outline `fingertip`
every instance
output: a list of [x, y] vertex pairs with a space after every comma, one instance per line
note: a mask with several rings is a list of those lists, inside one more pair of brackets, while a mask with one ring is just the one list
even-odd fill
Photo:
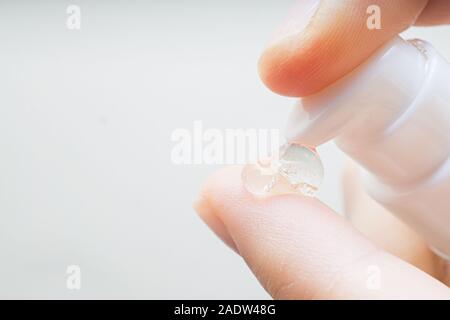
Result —
[[205, 224], [229, 247], [234, 251], [239, 254], [238, 248], [228, 229], [221, 219], [220, 215], [221, 209], [227, 201], [226, 199], [230, 192], [225, 190], [229, 187], [229, 178], [237, 175], [240, 170], [232, 167], [225, 167], [208, 177], [204, 183], [197, 199], [193, 204], [194, 209]]
[[318, 64], [322, 60], [320, 56], [308, 54], [308, 51], [318, 53], [322, 51], [315, 49], [307, 50], [303, 48], [299, 48], [293, 40], [289, 39], [271, 45], [264, 50], [258, 62], [258, 69], [260, 78], [265, 85], [272, 91], [283, 96], [294, 97], [301, 97], [309, 95], [319, 90], [322, 84], [318, 83], [315, 78], [315, 72], [318, 68]]
[[304, 97], [315, 93], [330, 85], [352, 71], [363, 62], [381, 46], [414, 23], [426, 3], [426, 0], [405, 0], [393, 1], [381, 0], [377, 2], [380, 12], [381, 25], [380, 29], [370, 29], [367, 24], [368, 15], [367, 8], [374, 3], [369, 0], [346, 1], [345, 2], [326, 0], [321, 2], [317, 12], [307, 26], [295, 33], [291, 32], [288, 37], [280, 39], [276, 42], [272, 42], [263, 52], [260, 58], [258, 67], [261, 79], [266, 86], [274, 92], [285, 96], [296, 97]]
[[236, 194], [245, 191], [240, 181], [242, 166], [227, 166], [220, 169], [207, 177], [201, 188], [197, 204], [208, 204], [211, 206], [217, 206], [221, 207], [227, 203], [237, 201], [237, 199], [229, 199]]
[[198, 215], [205, 224], [213, 231], [216, 236], [220, 239], [230, 248], [234, 251], [239, 254], [238, 249], [234, 241], [223, 222], [220, 219], [214, 212], [211, 206], [206, 198], [204, 198], [196, 201], [193, 206]]

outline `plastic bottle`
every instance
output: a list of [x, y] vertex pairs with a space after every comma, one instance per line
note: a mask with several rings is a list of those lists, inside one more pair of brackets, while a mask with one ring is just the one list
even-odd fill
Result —
[[375, 52], [367, 61], [339, 80], [316, 94], [303, 98], [293, 110], [288, 122], [286, 135], [289, 140], [312, 146], [316, 146], [334, 138], [338, 146], [365, 169], [364, 182], [369, 195], [411, 226], [425, 238], [435, 252], [446, 259], [450, 259], [450, 65], [429, 44], [420, 40], [406, 41], [397, 36]]

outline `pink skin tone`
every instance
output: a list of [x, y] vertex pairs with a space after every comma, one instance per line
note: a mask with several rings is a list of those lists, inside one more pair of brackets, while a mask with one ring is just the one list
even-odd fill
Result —
[[[225, 243], [243, 257], [262, 285], [274, 298], [283, 299], [382, 299], [450, 299], [450, 293], [447, 287], [426, 273], [381, 248], [370, 241], [343, 218], [315, 198], [289, 194], [263, 198], [255, 197], [243, 188], [240, 176], [241, 167], [224, 168], [207, 180], [195, 207], [200, 216]], [[380, 290], [368, 290], [367, 285], [367, 272], [371, 266], [377, 266], [380, 270], [383, 281]]]

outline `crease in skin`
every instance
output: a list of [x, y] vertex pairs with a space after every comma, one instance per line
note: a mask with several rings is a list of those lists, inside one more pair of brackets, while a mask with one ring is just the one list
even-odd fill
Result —
[[437, 25], [450, 23], [450, 2], [447, 0], [430, 0], [422, 11], [418, 18], [415, 22], [415, 25], [420, 26]]
[[[342, 186], [344, 194], [344, 212], [347, 219], [364, 235], [377, 245], [393, 255], [415, 266], [425, 272], [438, 279], [440, 278], [436, 265], [436, 257], [424, 240], [420, 236], [391, 213], [374, 200], [366, 193], [362, 184], [360, 168], [353, 162], [348, 159], [342, 179]], [[379, 230], [383, 230], [383, 235], [380, 234]]]
[[443, 283], [450, 287], [450, 261], [442, 259], [442, 258], [436, 255], [434, 255], [434, 267], [435, 265], [434, 272], [434, 276]]
[[220, 218], [220, 217], [213, 212], [211, 204], [206, 196], [201, 196], [201, 198], [196, 201], [193, 206], [195, 211], [198, 212], [200, 217], [225, 244], [238, 254], [239, 254], [239, 250], [235, 242], [223, 221]]
[[[419, 19], [423, 14], [432, 2], [436, 2], [437, 1], [429, 0], [423, 0], [422, 8], [416, 12], [414, 19], [412, 21], [409, 25], [408, 27], [410, 27], [416, 25]], [[449, 0], [444, 0], [447, 1]]]

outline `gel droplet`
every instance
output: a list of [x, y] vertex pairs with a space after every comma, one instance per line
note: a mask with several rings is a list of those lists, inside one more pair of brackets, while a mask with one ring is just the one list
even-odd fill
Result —
[[291, 185], [301, 193], [306, 195], [313, 196], [318, 189], [323, 179], [324, 173], [323, 166], [319, 156], [315, 150], [298, 144], [291, 143], [287, 145], [283, 151], [281, 152], [279, 172], [288, 180]]
[[242, 179], [244, 183], [245, 188], [251, 193], [256, 195], [263, 196], [269, 194], [273, 188], [277, 181], [278, 176], [278, 172], [276, 167], [270, 165], [263, 165], [260, 161], [256, 164], [248, 164], [243, 168], [242, 175]]
[[290, 143], [280, 148], [279, 156], [271, 158], [255, 164], [249, 164], [244, 167], [242, 173], [242, 178], [245, 188], [251, 193], [259, 196], [263, 196], [271, 194], [298, 193], [309, 196], [313, 196], [320, 186], [324, 174], [323, 166], [319, 156], [315, 150], [298, 144]]

